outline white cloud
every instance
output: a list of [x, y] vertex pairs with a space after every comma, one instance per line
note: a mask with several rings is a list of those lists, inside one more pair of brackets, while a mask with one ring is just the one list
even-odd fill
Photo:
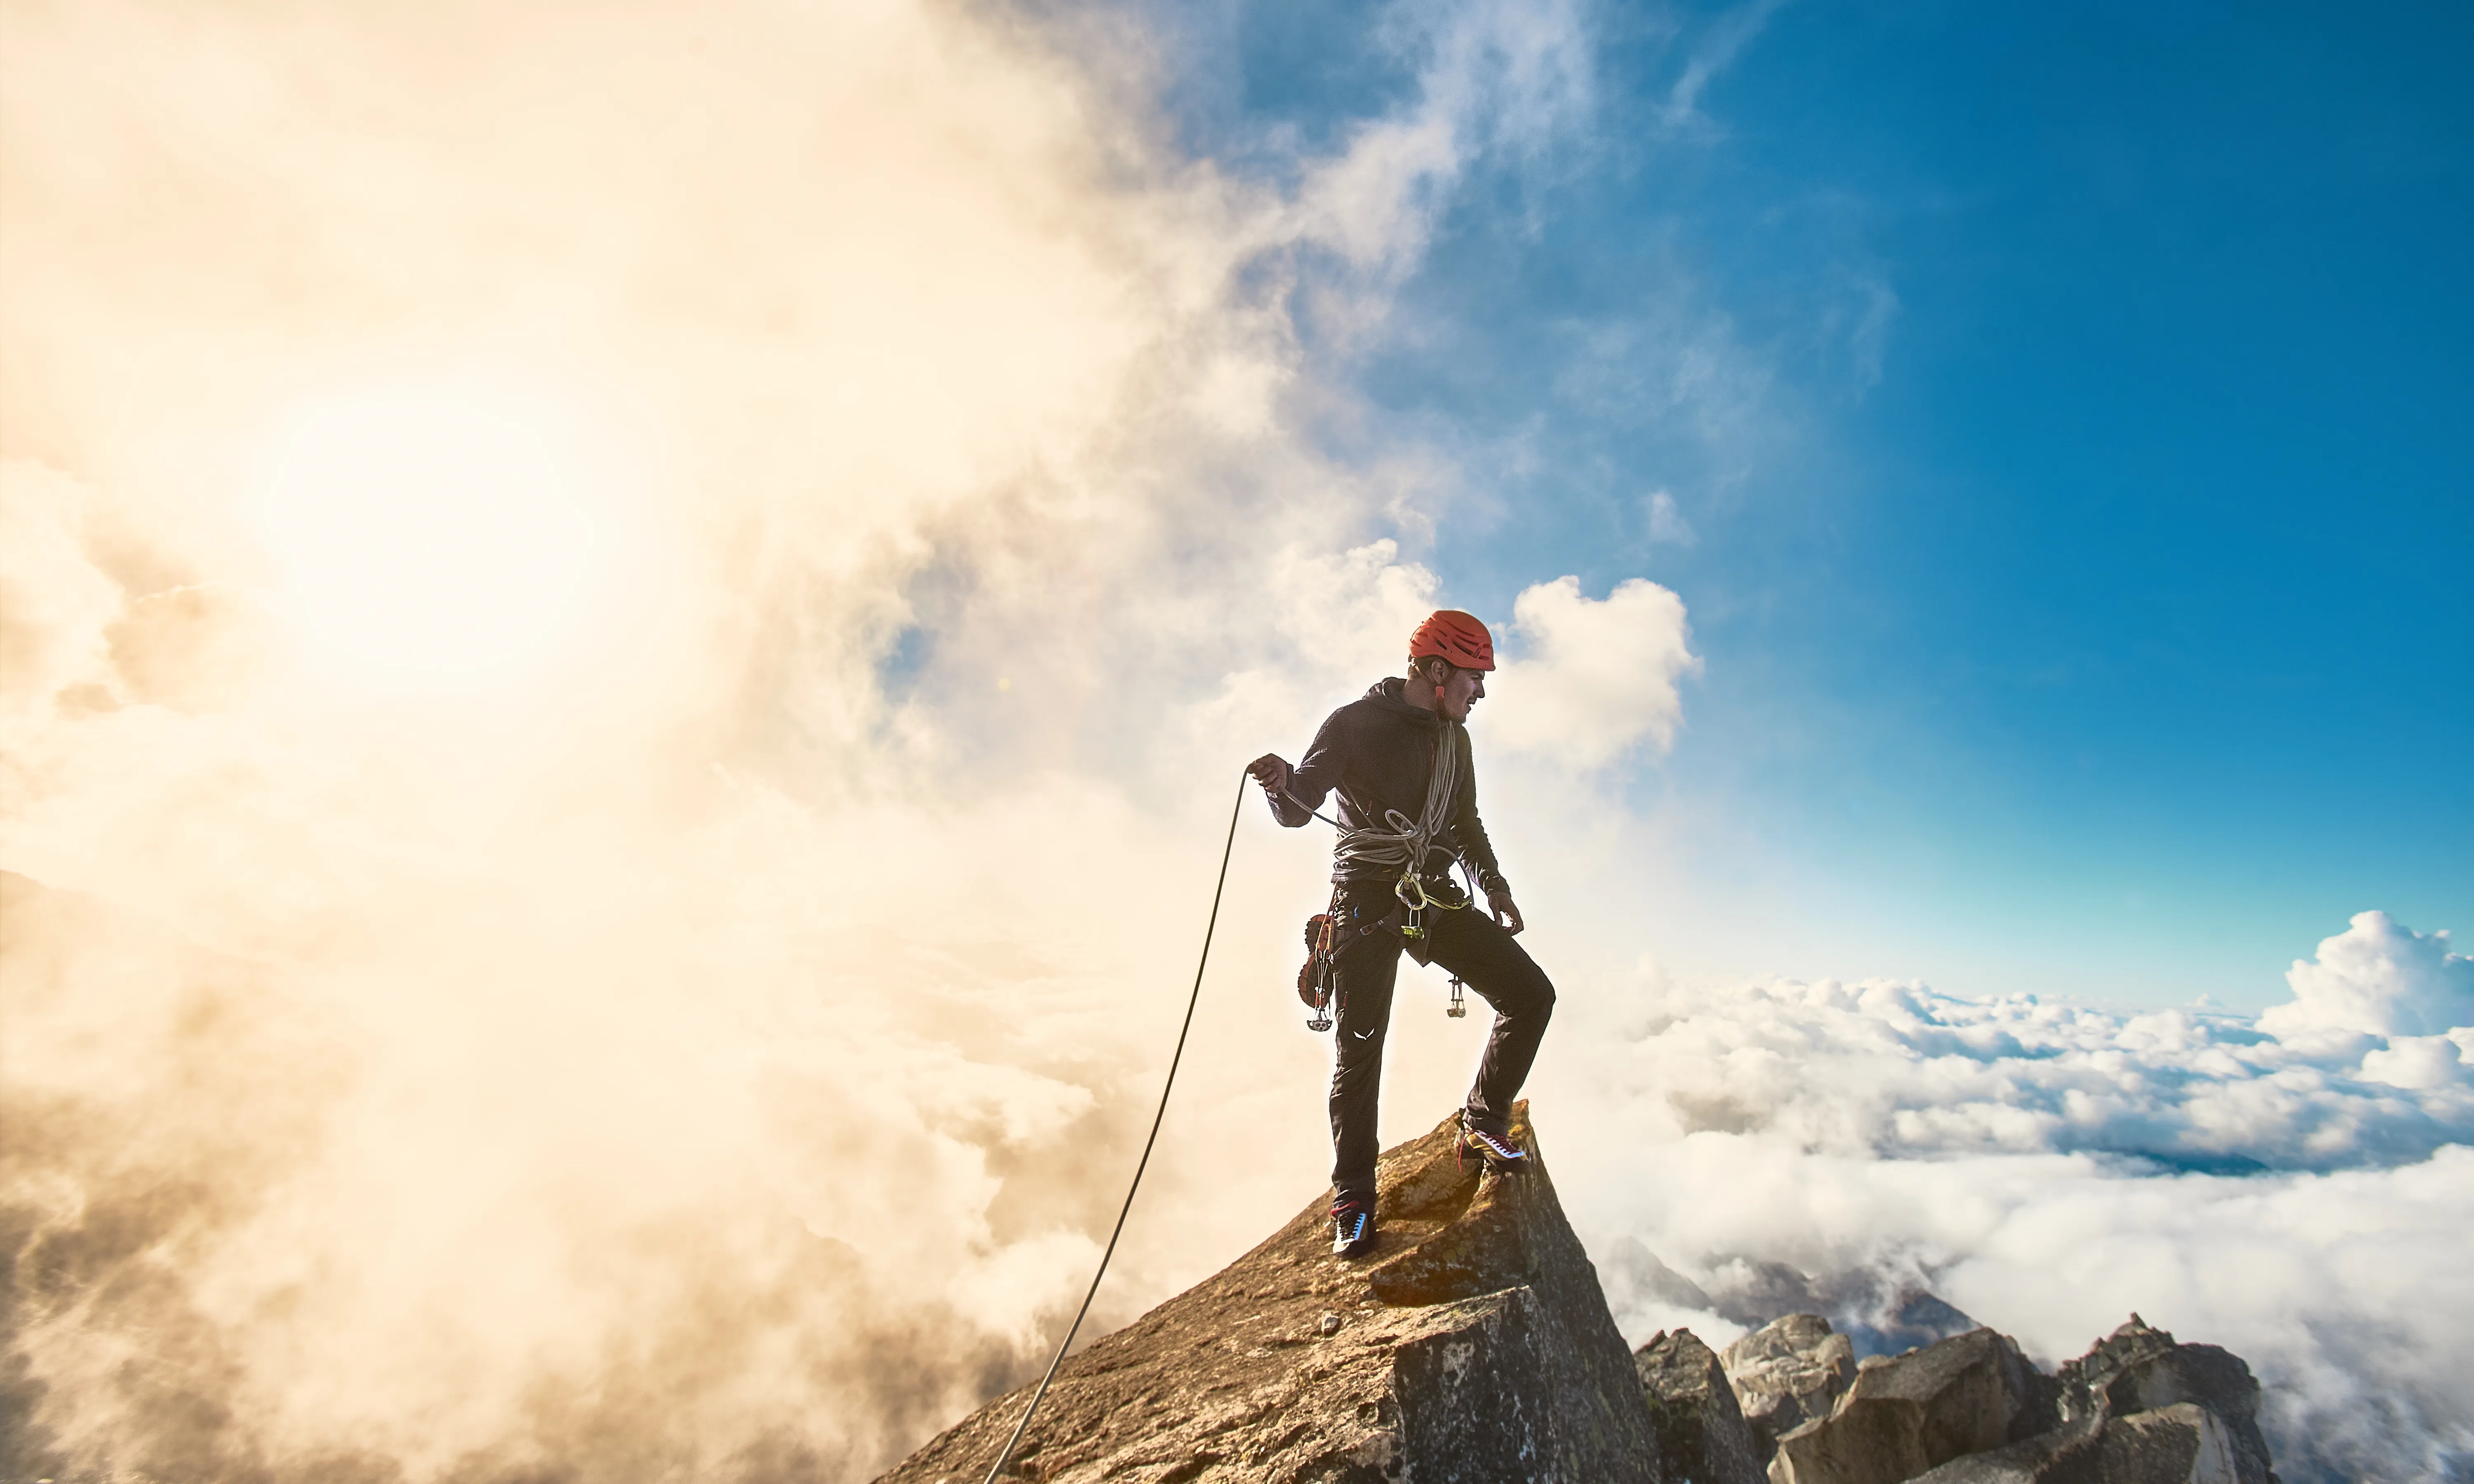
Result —
[[1710, 26], [1704, 37], [1690, 49], [1679, 78], [1671, 87], [1661, 111], [1663, 124], [1671, 131], [1707, 136], [1716, 128], [1699, 108], [1700, 93], [1731, 65], [1739, 52], [1764, 29], [1771, 14], [1783, 5], [1784, 0], [1754, 0], [1720, 14]]
[[[2329, 1035], [2307, 1019], [2287, 1038], [2243, 1017], [2180, 1011], [2129, 1014], [2023, 997], [1980, 1002], [1878, 979], [1690, 990], [1650, 981], [1620, 1008], [1577, 996], [1560, 1091], [1540, 1114], [1565, 1197], [1621, 1272], [1644, 1268], [1636, 1241], [1674, 1272], [1666, 1283], [1618, 1283], [1629, 1332], [1691, 1322], [1689, 1290], [1702, 1290], [1718, 1330], [1808, 1304], [1866, 1322], [1881, 1298], [1923, 1286], [2024, 1340], [2050, 1364], [2075, 1354], [2133, 1309], [2189, 1339], [2226, 1345], [2248, 1359], [2267, 1387], [2267, 1424], [2288, 1479], [2447, 1476], [2439, 1460], [2474, 1446], [2474, 1404], [2447, 1380], [2474, 1360], [2460, 1238], [2474, 1210], [2474, 1098], [2454, 1040]], [[2363, 975], [2366, 938], [2392, 949], [2435, 943], [2368, 913], [2294, 972], [2297, 993], [2316, 993], [2325, 975]]]
[[[394, 1463], [412, 1480], [569, 1468], [611, 1479], [792, 1469], [862, 1479], [1034, 1363], [1088, 1276], [1175, 1025], [1160, 966], [1187, 962], [1235, 769], [1397, 660], [1437, 579], [1378, 536], [1399, 481], [1332, 465], [1294, 424], [1313, 379], [1288, 312], [1292, 293], [1375, 323], [1471, 153], [1534, 146], [1587, 98], [1576, 12], [1468, 5], [1440, 23], [1418, 97], [1275, 191], [1179, 157], [1023, 34], [938, 7], [651, 8], [618, 29], [589, 8], [168, 13], [111, 2], [31, 19], [0, 56], [12, 271], [0, 278], [0, 351], [13, 378], [0, 511], [0, 865], [9, 869], [0, 1209], [61, 1287], [12, 1292], [10, 1401], [37, 1405], [28, 1446], [76, 1470], [316, 1477]], [[576, 501], [609, 539], [579, 645], [493, 686], [392, 688], [307, 656], [286, 573], [252, 520], [255, 444], [303, 398], [499, 379], [553, 387], [597, 433]], [[1214, 1056], [1192, 1065], [1146, 1197], [1187, 1217], [1129, 1232], [1096, 1321], [1121, 1321], [1286, 1216], [1322, 1161], [1318, 1046], [1259, 994], [1205, 1003]], [[1215, 979], [1277, 984], [1321, 871], [1256, 815], [1244, 849], [1296, 855], [1232, 883]], [[386, 631], [424, 656], [421, 604], [455, 602], [454, 572], [385, 571]], [[1211, 1159], [1230, 1117], [1256, 1131], [1243, 1169]]]
[[5, 694], [12, 708], [0, 722], [15, 734], [37, 719], [16, 715], [16, 706], [48, 706], [78, 686], [99, 686], [110, 678], [105, 625], [118, 617], [124, 594], [109, 576], [83, 561], [84, 509], [91, 496], [73, 481], [51, 470], [16, 464], [0, 466], [0, 551], [7, 559], [0, 571], [0, 668], [12, 682]]
[[1672, 494], [1664, 490], [1652, 493], [1648, 503], [1649, 520], [1648, 535], [1652, 543], [1663, 543], [1690, 547], [1697, 543], [1697, 533], [1682, 515]]
[[2381, 911], [2356, 914], [2346, 933], [2323, 942], [2315, 962], [2295, 962], [2286, 977], [2296, 998], [2263, 1015], [2261, 1026], [2283, 1037], [2316, 1031], [2372, 1035], [2433, 1036], [2474, 1024], [2474, 957], [2451, 952], [2446, 931], [2424, 936], [2402, 928]]
[[1685, 607], [1675, 592], [1640, 578], [1625, 580], [1601, 600], [1585, 597], [1577, 578], [1568, 576], [1525, 589], [1516, 600], [1511, 634], [1520, 642], [1517, 654], [1502, 658], [1486, 706], [1484, 726], [1490, 744], [1584, 769], [1606, 765], [1645, 742], [1662, 750], [1670, 746], [1682, 713], [1680, 679], [1699, 672], [1702, 660], [1690, 653]]
[[1421, 261], [1435, 223], [1470, 162], [1492, 150], [1518, 156], [1537, 153], [1582, 120], [1593, 95], [1593, 59], [1583, 8], [1567, 0], [1523, 5], [1476, 2], [1396, 11], [1395, 43], [1419, 60], [1417, 95], [1407, 108], [1359, 123], [1337, 155], [1314, 163], [1275, 231], [1280, 240], [1335, 253], [1349, 271], [1348, 291], [1335, 295], [1331, 283], [1307, 280], [1323, 331], [1341, 340], [1381, 322], [1392, 290]]
[[2362, 1063], [2365, 1078], [2408, 1089], [2424, 1090], [2438, 1089], [2465, 1081], [2470, 1070], [2459, 1041], [2448, 1037], [2391, 1037], [2387, 1047], [2366, 1052]]

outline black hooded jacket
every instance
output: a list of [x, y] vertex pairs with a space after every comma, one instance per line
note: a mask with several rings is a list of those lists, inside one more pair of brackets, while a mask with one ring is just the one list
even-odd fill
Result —
[[[1471, 748], [1466, 727], [1403, 700], [1404, 680], [1393, 676], [1375, 683], [1365, 696], [1335, 710], [1321, 727], [1302, 762], [1292, 773], [1289, 790], [1299, 802], [1273, 796], [1270, 803], [1280, 824], [1293, 828], [1304, 825], [1327, 796], [1338, 793], [1340, 821], [1345, 827], [1387, 828], [1384, 810], [1393, 809], [1413, 820], [1421, 817], [1437, 745], [1451, 745], [1459, 750], [1457, 793], [1444, 835], [1436, 841], [1420, 874], [1445, 880], [1453, 855], [1467, 864], [1486, 890], [1502, 881], [1494, 854], [1478, 812]], [[1388, 874], [1383, 868], [1335, 861], [1334, 882], [1374, 881]]]

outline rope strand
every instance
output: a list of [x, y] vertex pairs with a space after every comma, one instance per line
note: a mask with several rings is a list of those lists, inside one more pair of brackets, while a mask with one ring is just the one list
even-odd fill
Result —
[[1188, 1004], [1152, 1124], [1111, 1236], [1081, 1304], [1009, 1440], [989, 1470], [982, 1484], [993, 1484], [1005, 1470], [1052, 1382], [1097, 1293], [1123, 1231], [1161, 1127], [1196, 1010], [1233, 850], [1234, 833], [1249, 779], [1242, 776], [1232, 811], [1203, 945]]

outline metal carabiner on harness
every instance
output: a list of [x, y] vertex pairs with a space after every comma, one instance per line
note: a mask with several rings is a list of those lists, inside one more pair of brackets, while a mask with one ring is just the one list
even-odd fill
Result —
[[1413, 864], [1395, 883], [1394, 894], [1407, 910], [1402, 931], [1404, 938], [1421, 939], [1425, 936], [1420, 914], [1432, 903]]

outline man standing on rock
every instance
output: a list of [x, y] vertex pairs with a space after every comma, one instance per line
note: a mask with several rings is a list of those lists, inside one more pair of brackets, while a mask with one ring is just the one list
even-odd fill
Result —
[[[1300, 827], [1329, 794], [1338, 793], [1341, 833], [1336, 846], [1328, 966], [1338, 1007], [1329, 1109], [1334, 1140], [1334, 1253], [1354, 1257], [1375, 1245], [1378, 1083], [1398, 959], [1404, 945], [1419, 963], [1440, 964], [1492, 1005], [1496, 1016], [1462, 1114], [1463, 1145], [1499, 1172], [1521, 1170], [1526, 1152], [1510, 1137], [1509, 1113], [1535, 1057], [1555, 1001], [1553, 986], [1514, 938], [1524, 926], [1478, 815], [1469, 738], [1463, 724], [1494, 666], [1491, 634], [1479, 619], [1459, 610], [1439, 610], [1411, 635], [1407, 678], [1387, 678], [1327, 718], [1298, 767], [1272, 754], [1249, 765], [1281, 825]], [[1478, 913], [1448, 874], [1457, 857], [1487, 899], [1491, 915]]]

